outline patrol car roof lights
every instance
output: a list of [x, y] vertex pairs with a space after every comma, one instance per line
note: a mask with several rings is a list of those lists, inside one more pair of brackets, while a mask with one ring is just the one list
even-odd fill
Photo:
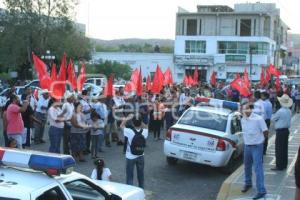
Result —
[[73, 157], [69, 155], [65, 155], [49, 153], [35, 151], [21, 150], [0, 147], [0, 165], [3, 165], [13, 167], [27, 168], [39, 171], [42, 171], [51, 176], [54, 175], [66, 174], [70, 173], [75, 165], [75, 161]]
[[204, 105], [208, 105], [213, 107], [226, 108], [235, 111], [239, 110], [239, 103], [230, 101], [217, 99], [212, 98], [200, 97], [196, 97], [195, 100], [196, 104]]

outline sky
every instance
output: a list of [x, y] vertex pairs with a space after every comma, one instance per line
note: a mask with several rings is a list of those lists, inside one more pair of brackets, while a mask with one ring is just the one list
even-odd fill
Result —
[[[195, 12], [198, 4], [205, 5], [228, 5], [232, 7], [235, 3], [258, 2], [250, 0], [246, 1], [230, 0], [81, 0], [76, 10], [76, 15], [77, 21], [86, 24], [87, 36], [94, 38], [104, 39], [109, 40], [113, 39], [134, 38], [143, 38], [148, 39], [152, 38], [173, 39], [175, 38], [175, 17], [179, 6], [191, 12]], [[298, 20], [300, 17], [299, 9], [300, 5], [297, 0], [274, 0], [270, 1], [259, 1], [262, 3], [276, 3], [277, 8], [280, 8], [281, 17], [290, 28], [292, 33], [300, 33], [300, 24]]]
[[[135, 38], [152, 39], [150, 38], [175, 39], [175, 33], [176, 13], [179, 6], [191, 12], [196, 12], [197, 5], [227, 5], [232, 7], [236, 3], [244, 3], [249, 2], [254, 3], [259, 0], [250, 0], [246, 1], [234, 0], [79, 0], [79, 4], [76, 9], [76, 21], [86, 24], [86, 33], [88, 37], [110, 40], [114, 39]], [[298, 20], [300, 19], [300, 3], [296, 0], [262, 0], [261, 3], [276, 3], [277, 8], [279, 8], [281, 13], [281, 17], [286, 24], [291, 28], [290, 33], [300, 33], [300, 24]], [[3, 7], [2, 0], [0, 0], [0, 7]]]

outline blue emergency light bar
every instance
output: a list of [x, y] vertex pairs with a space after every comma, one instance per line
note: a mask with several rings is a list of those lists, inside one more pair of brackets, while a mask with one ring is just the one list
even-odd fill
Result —
[[75, 165], [75, 161], [73, 157], [69, 155], [65, 155], [49, 153], [34, 151], [24, 150], [20, 150], [0, 147], [0, 165], [15, 167], [27, 168], [39, 171], [43, 171], [49, 175], [55, 175], [66, 174], [70, 173]]
[[196, 98], [195, 99], [195, 103], [198, 104], [200, 103], [201, 104], [207, 105], [215, 107], [224, 108], [231, 109], [229, 110], [235, 111], [239, 110], [240, 105], [239, 103], [230, 101], [217, 99], [211, 98], [202, 97], [198, 97]]

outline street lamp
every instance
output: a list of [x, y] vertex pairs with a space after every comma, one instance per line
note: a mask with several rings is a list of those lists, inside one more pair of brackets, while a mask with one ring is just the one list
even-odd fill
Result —
[[50, 50], [46, 50], [46, 54], [45, 55], [41, 55], [41, 59], [45, 60], [48, 65], [47, 64], [47, 68], [50, 69], [51, 65], [50, 67], [51, 61], [55, 60], [55, 56], [53, 54], [52, 56]]

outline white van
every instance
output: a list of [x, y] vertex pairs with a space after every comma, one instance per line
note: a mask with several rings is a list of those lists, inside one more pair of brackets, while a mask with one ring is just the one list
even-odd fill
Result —
[[107, 80], [105, 77], [100, 77], [96, 78], [90, 78], [86, 79], [85, 83], [88, 83], [93, 84], [99, 87], [105, 87]]

